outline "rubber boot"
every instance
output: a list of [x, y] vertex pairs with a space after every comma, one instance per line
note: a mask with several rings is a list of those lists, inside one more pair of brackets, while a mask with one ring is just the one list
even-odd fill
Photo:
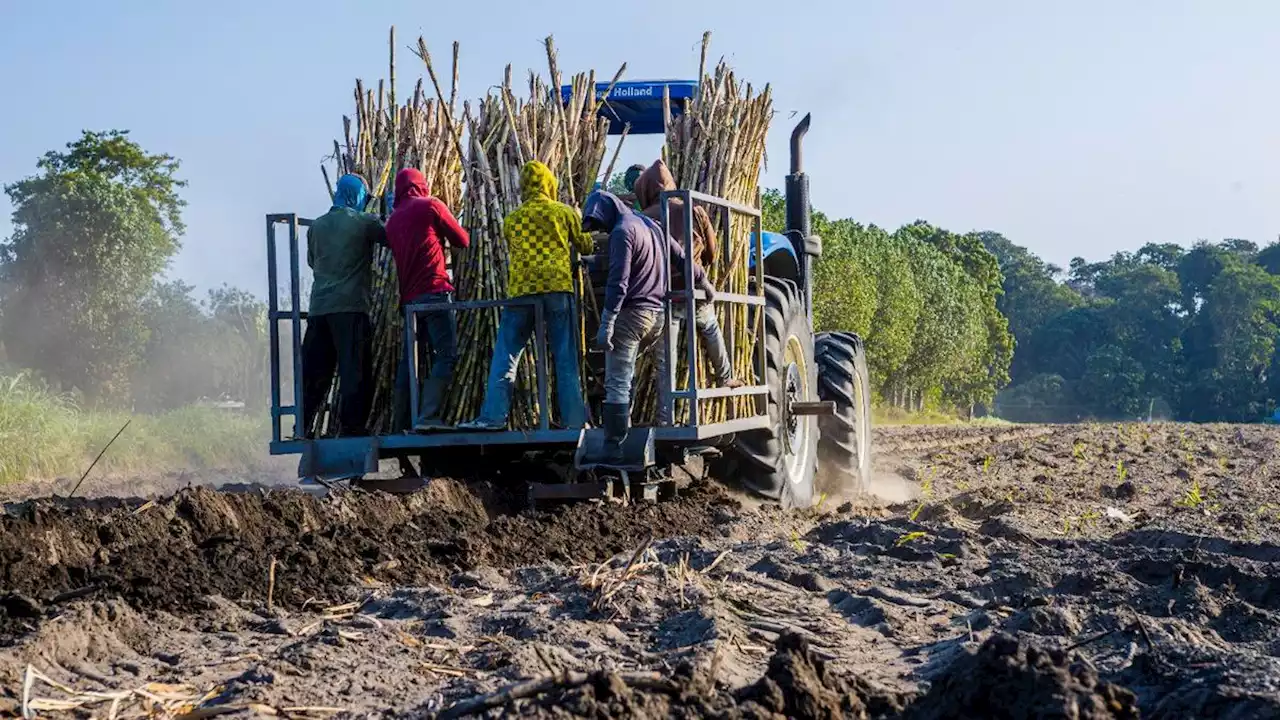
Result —
[[602, 409], [602, 417], [605, 434], [605, 439], [602, 449], [601, 463], [614, 465], [619, 464], [623, 461], [624, 457], [622, 445], [627, 437], [629, 424], [630, 408], [629, 403], [604, 403]]

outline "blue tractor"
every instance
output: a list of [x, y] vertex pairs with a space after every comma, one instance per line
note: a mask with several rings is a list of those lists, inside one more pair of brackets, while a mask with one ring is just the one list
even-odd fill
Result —
[[[803, 172], [802, 143], [811, 121], [806, 115], [790, 134], [790, 173], [786, 179], [786, 233], [763, 232], [760, 209], [682, 189], [662, 194], [664, 220], [670, 199], [681, 198], [686, 227], [692, 227], [693, 202], [719, 213], [723, 243], [727, 243], [730, 214], [753, 221], [748, 293], [717, 293], [716, 302], [747, 305], [749, 337], [725, 337], [731, 348], [742, 342], [753, 343], [754, 379], [742, 388], [699, 388], [694, 372], [681, 388], [675, 385], [676, 337], [683, 331], [689, 367], [696, 366], [698, 345], [693, 324], [671, 322], [671, 300], [681, 298], [691, 307], [706, 296], [691, 287], [673, 292], [667, 275], [667, 328], [657, 351], [667, 353], [671, 389], [659, 392], [658, 403], [683, 402], [688, 411], [667, 425], [632, 429], [625, 444], [625, 462], [604, 466], [591, 461], [604, 436], [602, 429], [553, 428], [549, 420], [545, 352], [534, 352], [540, 416], [536, 428], [493, 432], [446, 431], [362, 437], [285, 437], [283, 425], [300, 417], [298, 402], [282, 402], [282, 325], [290, 328], [293, 398], [302, 398], [300, 340], [306, 315], [300, 308], [299, 229], [310, 222], [293, 214], [267, 215], [269, 288], [278, 288], [277, 231], [283, 225], [288, 231], [290, 304], [282, 311], [276, 291], [270, 297], [272, 427], [271, 454], [300, 454], [299, 477], [325, 485], [377, 471], [379, 459], [416, 454], [443, 469], [519, 467], [531, 502], [611, 497], [623, 501], [663, 498], [675, 492], [671, 469], [699, 455], [714, 478], [791, 507], [808, 507], [826, 496], [858, 494], [870, 479], [870, 391], [863, 342], [855, 333], [813, 333], [813, 264], [822, 252], [821, 239], [811, 233], [808, 176]], [[610, 134], [664, 134], [664, 94], [670, 96], [672, 113], [679, 115], [697, 88], [693, 81], [652, 81], [597, 85], [597, 94], [610, 93], [599, 112], [610, 120]], [[520, 303], [519, 298], [406, 307], [406, 348], [418, 348], [413, 319], [428, 311], [457, 313]], [[753, 397], [755, 411], [718, 422], [702, 422], [698, 401], [726, 397]], [[686, 277], [692, 276], [691, 232], [686, 234]], [[536, 318], [535, 348], [545, 348], [542, 318]], [[588, 354], [585, 365], [597, 375], [603, 370]]]

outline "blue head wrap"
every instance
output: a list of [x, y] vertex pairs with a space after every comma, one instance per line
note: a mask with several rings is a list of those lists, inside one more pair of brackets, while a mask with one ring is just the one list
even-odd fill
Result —
[[346, 207], [360, 212], [364, 210], [367, 193], [365, 182], [356, 174], [345, 174], [338, 180], [334, 194], [333, 203], [333, 208]]

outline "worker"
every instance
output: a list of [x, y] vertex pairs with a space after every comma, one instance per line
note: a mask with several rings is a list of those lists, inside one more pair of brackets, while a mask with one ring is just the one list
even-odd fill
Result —
[[618, 195], [621, 199], [636, 211], [641, 211], [643, 208], [639, 205], [637, 197], [635, 193], [635, 187], [638, 179], [646, 169], [644, 165], [636, 163], [628, 167], [624, 174], [623, 179], [624, 192]]
[[[581, 216], [577, 210], [557, 201], [558, 183], [550, 169], [540, 161], [530, 161], [522, 167], [520, 178], [522, 204], [505, 218], [503, 230], [508, 246], [508, 293], [511, 298], [530, 298], [541, 307], [547, 328], [547, 338], [554, 363], [557, 404], [561, 426], [572, 428], [583, 427], [587, 421], [579, 380], [579, 354], [576, 341], [577, 331], [573, 306], [573, 272], [571, 248], [585, 254], [593, 251], [591, 240], [581, 227]], [[503, 307], [480, 417], [459, 427], [475, 430], [499, 430], [505, 427], [509, 416], [511, 390], [522, 353], [534, 330], [535, 306], [524, 304]]]
[[[395, 177], [393, 210], [386, 226], [387, 242], [395, 260], [401, 305], [446, 303], [451, 301], [454, 290], [446, 268], [445, 244], [455, 248], [468, 248], [469, 236], [443, 201], [430, 195], [429, 187], [422, 172], [414, 168], [404, 168]], [[421, 418], [414, 430], [441, 429], [444, 425], [441, 413], [444, 396], [452, 377], [457, 358], [456, 319], [450, 311], [422, 313], [418, 318], [417, 338], [429, 340], [431, 364], [429, 375], [422, 384], [417, 417]], [[409, 364], [413, 349], [405, 347], [398, 367], [395, 397], [395, 413], [398, 426], [408, 430], [410, 422]]]
[[359, 175], [347, 174], [338, 179], [330, 211], [314, 220], [307, 234], [307, 261], [314, 274], [302, 351], [303, 370], [302, 433], [313, 438], [312, 426], [330, 387], [336, 365], [339, 381], [338, 416], [342, 435], [365, 435], [370, 405], [370, 320], [368, 315], [373, 245], [385, 243], [385, 231], [377, 217], [363, 212], [367, 191], [364, 180]]
[[[694, 321], [705, 352], [711, 364], [714, 380], [719, 387], [740, 388], [744, 382], [733, 377], [732, 364], [713, 303], [698, 303]], [[664, 161], [660, 159], [639, 176], [635, 184], [635, 195], [644, 215], [657, 223], [661, 223], [661, 196], [663, 192], [676, 190], [676, 183]], [[694, 228], [692, 246], [694, 264], [705, 272], [707, 268], [713, 267], [717, 257], [718, 244], [715, 229], [705, 209], [695, 204], [692, 211]], [[668, 228], [671, 240], [683, 250], [685, 246], [685, 228], [684, 201], [679, 198], [669, 198], [668, 203]], [[673, 303], [673, 313], [677, 320], [684, 321], [688, 315], [684, 302]], [[672, 277], [672, 287], [677, 291], [685, 286], [679, 277]]]
[[630, 193], [635, 192], [635, 187], [639, 178], [647, 168], [643, 165], [638, 163], [629, 166], [624, 175], [624, 185], [626, 192]]
[[[643, 346], [662, 338], [664, 281], [662, 264], [674, 257], [683, 268], [683, 249], [665, 239], [660, 226], [645, 216], [634, 212], [613, 193], [596, 191], [588, 199], [583, 225], [587, 232], [609, 232], [608, 253], [609, 271], [596, 345], [605, 352], [605, 399], [602, 416], [605, 431], [604, 462], [620, 461], [629, 423], [631, 390], [637, 357]], [[657, 356], [660, 393], [670, 389], [665, 353], [659, 350]], [[713, 297], [714, 292], [699, 265], [694, 265], [695, 282]], [[670, 424], [670, 406], [662, 406], [658, 418], [660, 424]]]

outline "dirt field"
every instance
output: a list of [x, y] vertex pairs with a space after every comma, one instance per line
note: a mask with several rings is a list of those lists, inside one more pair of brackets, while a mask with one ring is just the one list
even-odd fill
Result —
[[[202, 707], [246, 714], [325, 718], [336, 713], [456, 717], [478, 713], [557, 717], [1255, 718], [1280, 716], [1280, 467], [1273, 465], [1280, 429], [1248, 426], [1123, 425], [1119, 426], [888, 428], [876, 432], [876, 488], [892, 504], [875, 508], [828, 500], [815, 512], [784, 514], [773, 506], [742, 503], [716, 486], [693, 485], [678, 502], [636, 507], [581, 505], [549, 512], [521, 512], [517, 494], [482, 483], [438, 482], [408, 498], [352, 494], [330, 499], [249, 483], [228, 491], [193, 486], [164, 498], [14, 501], [0, 524], [0, 715], [30, 707], [47, 716], [76, 705], [80, 714]], [[143, 496], [146, 488], [122, 487], [119, 494]]]

